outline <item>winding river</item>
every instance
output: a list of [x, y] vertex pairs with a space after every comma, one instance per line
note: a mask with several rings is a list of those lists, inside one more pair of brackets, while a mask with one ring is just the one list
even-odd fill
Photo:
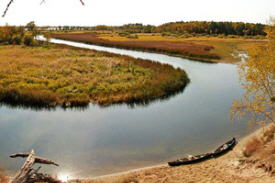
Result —
[[52, 39], [52, 42], [99, 50], [128, 55], [170, 64], [183, 69], [188, 73], [191, 81], [183, 92], [164, 100], [157, 100], [146, 105], [134, 105], [130, 106], [125, 104], [102, 108], [91, 103], [87, 109], [67, 109], [57, 108], [53, 110], [44, 110], [4, 105], [0, 106], [0, 165], [5, 167], [8, 172], [13, 173], [21, 167], [25, 159], [11, 159], [8, 155], [20, 152], [29, 152], [33, 148], [37, 156], [51, 159], [58, 163], [60, 167], [43, 165], [41, 171], [68, 175], [75, 178], [97, 176], [150, 166], [165, 164], [171, 160], [191, 154], [198, 154], [213, 150], [222, 143], [234, 136], [239, 139], [252, 132], [247, 130], [247, 123], [231, 123], [228, 118], [229, 108], [232, 104], [233, 99], [241, 98], [244, 91], [239, 83], [235, 64], [212, 64], [193, 61], [186, 59], [158, 54], [102, 47]]

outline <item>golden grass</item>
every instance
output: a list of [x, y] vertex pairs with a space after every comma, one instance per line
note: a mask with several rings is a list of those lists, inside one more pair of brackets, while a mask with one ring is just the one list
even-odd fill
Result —
[[0, 46], [0, 54], [0, 100], [13, 103], [20, 103], [30, 105], [52, 106], [61, 105], [65, 107], [72, 106], [84, 106], [92, 101], [101, 105], [107, 105], [115, 103], [142, 101], [167, 95], [176, 91], [182, 90], [189, 80], [185, 72], [180, 69], [175, 69], [171, 66], [146, 60], [132, 58], [132, 57], [119, 55], [69, 47], [67, 46], [55, 45], [47, 48], [39, 47], [7, 46]]
[[[110, 47], [123, 48], [123, 49], [136, 50], [144, 51], [161, 53], [176, 56], [187, 58], [195, 60], [212, 62], [214, 60], [219, 60], [220, 58], [219, 56], [211, 52], [214, 47], [210, 45], [195, 44], [191, 43], [176, 41], [175, 42], [169, 41], [139, 41], [135, 35], [131, 35], [129, 40], [127, 41], [124, 40], [125, 38], [118, 37], [120, 41], [112, 41], [98, 37], [102, 34], [82, 33], [84, 34], [52, 34], [51, 36], [58, 39], [71, 40], [71, 41], [82, 42], [88, 44]], [[155, 36], [150, 36], [153, 37]]]
[[275, 173], [275, 125], [272, 125], [265, 131], [261, 137], [254, 137], [249, 141], [247, 143], [243, 151], [243, 155], [245, 156], [245, 159], [241, 159], [240, 162], [254, 165], [258, 168], [263, 168], [266, 172], [270, 172], [273, 176]]
[[263, 144], [261, 140], [256, 137], [254, 137], [248, 142], [247, 142], [246, 146], [243, 152], [244, 156], [249, 157], [253, 155], [253, 154], [261, 149]]
[[214, 60], [217, 62], [227, 62], [225, 63], [237, 62], [241, 60], [238, 56], [239, 52], [242, 51], [247, 52], [251, 45], [256, 44], [266, 44], [268, 40], [262, 39], [246, 39], [243, 37], [230, 38], [212, 37], [207, 37], [201, 36], [185, 38], [178, 37], [174, 37], [162, 36], [159, 34], [153, 35], [155, 34], [136, 34], [138, 35], [138, 39], [133, 40], [126, 37], [122, 37], [117, 34], [100, 34], [99, 38], [105, 39], [111, 41], [158, 41], [177, 42], [190, 43], [199, 45], [203, 45], [214, 46], [214, 48], [209, 51], [214, 54], [218, 55], [222, 58], [218, 60]]

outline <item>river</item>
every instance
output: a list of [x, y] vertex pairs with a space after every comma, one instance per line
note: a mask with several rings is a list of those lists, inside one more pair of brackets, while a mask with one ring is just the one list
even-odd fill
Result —
[[13, 173], [21, 167], [26, 159], [11, 159], [8, 155], [20, 152], [30, 152], [33, 148], [37, 156], [50, 159], [58, 163], [59, 167], [43, 165], [41, 171], [67, 175], [71, 178], [89, 177], [102, 175], [150, 166], [165, 164], [169, 161], [192, 154], [199, 154], [214, 150], [219, 145], [233, 137], [240, 139], [250, 133], [245, 123], [231, 123], [228, 118], [230, 107], [234, 99], [242, 98], [244, 91], [239, 83], [236, 65], [219, 63], [215, 64], [204, 63], [160, 54], [101, 47], [66, 41], [51, 39], [52, 42], [128, 55], [170, 64], [183, 69], [188, 73], [191, 81], [187, 86], [184, 91], [165, 100], [157, 100], [145, 105], [114, 105], [104, 108], [91, 104], [85, 109], [66, 109], [58, 108], [51, 110], [34, 109], [16, 106], [1, 105], [0, 110], [0, 165], [5, 167], [8, 172]]

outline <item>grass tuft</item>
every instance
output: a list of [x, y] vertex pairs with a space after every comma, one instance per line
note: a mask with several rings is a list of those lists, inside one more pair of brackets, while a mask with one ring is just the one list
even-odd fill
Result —
[[247, 142], [247, 143], [245, 147], [245, 151], [244, 149], [243, 153], [245, 157], [249, 157], [253, 155], [256, 151], [260, 150], [262, 144], [261, 139], [260, 141], [257, 137], [253, 137], [253, 139]]

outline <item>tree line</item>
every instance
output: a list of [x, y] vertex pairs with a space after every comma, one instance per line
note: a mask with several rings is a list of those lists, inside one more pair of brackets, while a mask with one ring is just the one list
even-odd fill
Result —
[[238, 22], [216, 22], [210, 21], [212, 22], [200, 21], [186, 22], [180, 21], [182, 22], [172, 22], [163, 24], [159, 26], [148, 25], [136, 24], [129, 24], [121, 26], [121, 30], [132, 33], [163, 33], [167, 32], [175, 34], [182, 34], [186, 33], [193, 34], [191, 33], [200, 34], [222, 34], [226, 35], [251, 36], [263, 35], [264, 36], [267, 34], [264, 32], [266, 25], [258, 23], [257, 24]]
[[180, 21], [182, 22], [172, 22], [163, 24], [159, 26], [149, 25], [144, 25], [140, 23], [132, 24], [126, 24], [122, 26], [109, 26], [101, 25], [93, 27], [93, 30], [110, 30], [112, 31], [117, 30], [121, 30], [125, 32], [132, 33], [163, 33], [182, 34], [186, 33], [193, 34], [207, 34], [211, 35], [216, 34], [232, 35], [245, 36], [255, 36], [259, 35], [266, 36], [265, 29], [266, 25], [258, 23], [256, 24], [251, 23], [235, 22], [214, 22], [198, 21], [186, 22]]
[[34, 21], [30, 21], [26, 26], [11, 26], [7, 24], [4, 26], [0, 27], [0, 45], [10, 45], [8, 44], [18, 45], [22, 44], [22, 43], [28, 46], [34, 46], [38, 45], [38, 42], [33, 38], [40, 34], [43, 34], [47, 41], [45, 42], [48, 43], [50, 37], [50, 33], [45, 31], [45, 29], [38, 29], [38, 27], [36, 26]]
[[121, 31], [129, 33], [160, 33], [164, 35], [174, 34], [181, 35], [186, 33], [191, 34], [199, 34], [216, 35], [220, 34], [227, 35], [250, 36], [256, 36], [260, 35], [262, 36], [266, 36], [265, 29], [268, 29], [267, 25], [257, 23], [257, 24], [238, 22], [208, 22], [204, 21], [182, 22], [172, 22], [163, 24], [159, 26], [149, 25], [144, 25], [140, 23], [132, 24], [127, 24], [120, 26], [108, 26], [104, 25], [92, 26], [89, 27], [85, 26], [57, 26], [53, 27], [49, 26], [41, 27], [37, 27], [33, 21], [24, 26], [11, 26], [7, 25], [3, 27], [0, 27], [0, 43], [3, 42], [11, 44], [13, 43], [20, 44], [20, 40], [24, 37], [26, 29], [27, 30], [32, 33], [33, 36], [36, 36], [40, 31], [55, 30], [93, 30], [99, 31], [103, 30], [114, 31]]

